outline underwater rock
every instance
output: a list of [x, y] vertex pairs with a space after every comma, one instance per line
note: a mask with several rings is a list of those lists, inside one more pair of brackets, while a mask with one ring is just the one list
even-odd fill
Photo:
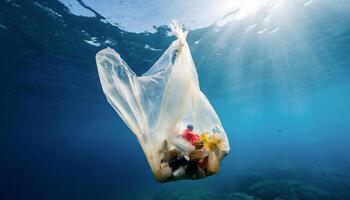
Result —
[[225, 193], [223, 194], [209, 195], [202, 199], [205, 200], [261, 200], [253, 196], [245, 194], [246, 193], [240, 192], [234, 192], [236, 193], [229, 194]]
[[[291, 180], [289, 179], [297, 180], [300, 182], [302, 181], [308, 185], [312, 185], [313, 187], [320, 188], [327, 193], [333, 196], [327, 195], [330, 199], [349, 199], [350, 193], [350, 181], [347, 180], [347, 173], [344, 171], [332, 169], [327, 169], [327, 170], [323, 168], [319, 169], [315, 168], [314, 170], [300, 168], [292, 164], [284, 163], [283, 162], [278, 165], [254, 170], [253, 173], [248, 171], [243, 175], [237, 176], [232, 180], [237, 184], [233, 185], [223, 186], [225, 191], [232, 191], [230, 192], [239, 191], [252, 195], [256, 194], [251, 192], [250, 187], [257, 183], [264, 181]], [[323, 199], [322, 195], [319, 199]], [[295, 188], [289, 187], [293, 190]]]
[[163, 199], [172, 200], [194, 200], [198, 199], [202, 200], [207, 199], [209, 200], [211, 198], [207, 198], [205, 197], [210, 197], [211, 195], [209, 188], [202, 186], [197, 186], [197, 187], [186, 185], [188, 184], [184, 184], [180, 187], [177, 187], [173, 189], [163, 191], [154, 196], [153, 200], [165, 200]]
[[164, 191], [160, 193], [159, 193], [152, 199], [155, 200], [165, 200], [163, 199], [172, 200], [261, 200], [255, 197], [241, 192], [229, 193], [216, 193], [212, 191], [208, 188], [203, 186], [201, 187], [195, 186], [191, 186], [183, 185], [182, 187], [178, 187], [175, 189]]
[[269, 176], [263, 173], [260, 173], [256, 172], [254, 173], [250, 173], [243, 176], [238, 177], [237, 182], [237, 190], [239, 191], [246, 192], [250, 186], [258, 182], [260, 182], [269, 179]]
[[273, 180], [263, 181], [256, 183], [249, 187], [247, 194], [253, 195], [262, 199], [263, 200], [279, 199], [288, 200], [323, 200], [336, 199], [327, 193], [311, 185], [301, 181], [289, 179], [283, 179], [281, 180]]
[[258, 199], [250, 195], [248, 195], [244, 193], [240, 192], [235, 192], [237, 193], [233, 193], [231, 196], [231, 200], [258, 200]]

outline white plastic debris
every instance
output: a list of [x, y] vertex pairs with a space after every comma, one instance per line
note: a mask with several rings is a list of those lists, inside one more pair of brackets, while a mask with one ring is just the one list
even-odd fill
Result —
[[[203, 151], [211, 151], [216, 153], [215, 159], [210, 161], [210, 168], [216, 168], [215, 161], [220, 162], [224, 155], [228, 153], [230, 149], [226, 134], [215, 111], [206, 97], [200, 90], [197, 72], [186, 40], [187, 32], [183, 32], [182, 28], [173, 21], [172, 30], [177, 38], [151, 68], [141, 76], [136, 75], [123, 60], [117, 52], [109, 48], [104, 49], [97, 53], [96, 58], [97, 66], [102, 88], [108, 101], [131, 130], [136, 136], [146, 156], [150, 166], [157, 180], [162, 182], [184, 178], [196, 179], [205, 177], [207, 157], [200, 160], [189, 160], [187, 154], [197, 148], [196, 144], [185, 139], [182, 134], [185, 129], [188, 134], [194, 136], [196, 142], [201, 142]], [[171, 165], [172, 173], [167, 168]], [[211, 169], [210, 176], [215, 169]], [[168, 165], [163, 162], [173, 163]], [[209, 138], [215, 134], [215, 138]], [[188, 127], [193, 128], [188, 131]], [[198, 174], [196, 169], [200, 170]]]

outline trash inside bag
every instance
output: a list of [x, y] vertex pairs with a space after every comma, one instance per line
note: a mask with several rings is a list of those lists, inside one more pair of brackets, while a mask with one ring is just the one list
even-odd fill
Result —
[[215, 111], [204, 94], [200, 90], [198, 77], [186, 39], [187, 32], [183, 32], [182, 28], [173, 21], [172, 30], [177, 38], [151, 68], [141, 76], [137, 76], [122, 59], [117, 52], [109, 48], [104, 49], [97, 53], [96, 60], [99, 76], [104, 94], [111, 105], [136, 136], [146, 156], [155, 178], [160, 182], [172, 181], [183, 179], [200, 179], [217, 173], [223, 157], [228, 154], [230, 149], [227, 136]]

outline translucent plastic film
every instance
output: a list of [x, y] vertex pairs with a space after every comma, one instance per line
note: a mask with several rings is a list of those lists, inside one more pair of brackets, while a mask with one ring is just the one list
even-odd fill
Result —
[[226, 134], [215, 111], [206, 97], [200, 90], [197, 72], [186, 40], [187, 32], [183, 32], [177, 24], [173, 22], [172, 29], [177, 38], [151, 68], [141, 76], [137, 76], [122, 59], [117, 52], [109, 48], [104, 49], [97, 53], [96, 58], [97, 66], [102, 88], [108, 101], [135, 135], [142, 147], [153, 172], [157, 180], [162, 182], [187, 178], [194, 179], [202, 178], [218, 172], [220, 163], [223, 157], [228, 153], [230, 149]]

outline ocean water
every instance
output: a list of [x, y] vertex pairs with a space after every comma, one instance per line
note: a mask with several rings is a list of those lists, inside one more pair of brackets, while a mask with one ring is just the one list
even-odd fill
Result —
[[350, 107], [350, 7], [346, 1], [274, 1], [263, 8], [253, 16], [237, 20], [237, 12], [230, 13], [219, 23], [205, 28], [193, 30], [189, 33], [188, 41], [199, 75], [202, 91], [206, 94], [220, 117], [230, 142], [231, 152], [222, 162], [220, 174], [198, 181], [187, 180], [162, 184], [155, 181], [142, 150], [134, 136], [107, 102], [100, 86], [94, 56], [100, 50], [108, 46], [116, 49], [137, 74], [144, 72], [154, 63], [175, 37], [168, 35], [169, 29], [165, 26], [158, 27], [155, 33], [130, 33], [117, 26], [104, 22], [101, 16], [91, 17], [75, 16], [60, 1], [40, 1], [10, 0], [0, 2], [0, 98], [0, 193], [0, 199], [219, 199], [260, 199], [264, 200], [327, 199], [350, 199], [350, 193]]

